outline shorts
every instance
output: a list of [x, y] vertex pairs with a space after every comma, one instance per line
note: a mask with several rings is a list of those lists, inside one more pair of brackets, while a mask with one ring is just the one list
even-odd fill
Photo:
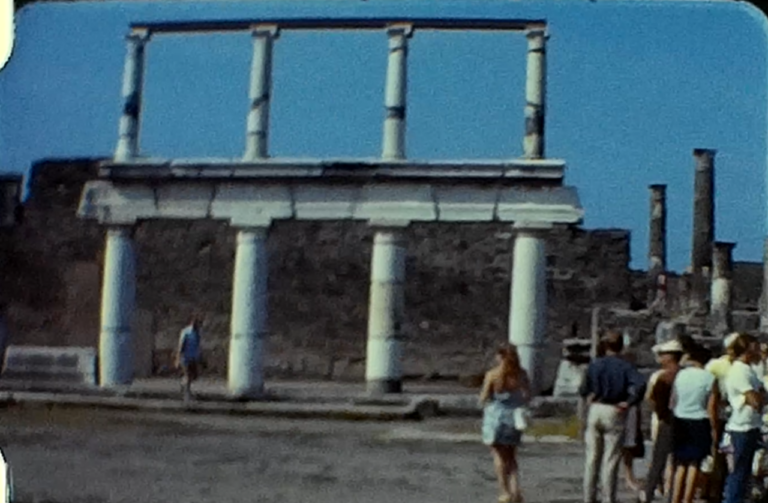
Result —
[[181, 361], [181, 368], [184, 376], [190, 379], [197, 379], [199, 372], [199, 365], [197, 361]]

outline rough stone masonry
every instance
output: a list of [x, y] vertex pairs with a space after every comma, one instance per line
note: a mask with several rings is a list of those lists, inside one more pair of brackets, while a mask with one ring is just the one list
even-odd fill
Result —
[[[276, 223], [269, 236], [269, 300], [270, 332], [266, 347], [266, 376], [363, 380], [365, 368], [366, 326], [372, 232], [365, 224], [320, 222], [304, 223]], [[488, 363], [497, 344], [507, 339], [512, 230], [503, 224], [442, 225], [425, 223], [408, 228], [406, 271], [403, 364], [404, 378], [455, 378], [480, 374]], [[39, 162], [31, 171], [31, 196], [24, 205], [24, 220], [4, 236], [0, 243], [1, 289], [10, 299], [9, 319], [15, 344], [72, 345], [96, 346], [98, 338], [100, 279], [104, 240], [99, 225], [76, 218], [75, 212], [84, 181], [96, 177], [96, 159]], [[169, 363], [178, 332], [193, 311], [204, 315], [206, 374], [225, 376], [236, 231], [220, 221], [182, 222], [146, 221], [136, 229], [138, 269], [136, 328], [138, 374], [162, 373]], [[560, 229], [549, 235], [547, 249], [548, 311], [545, 385], [552, 387], [561, 353], [561, 341], [575, 335], [588, 338], [591, 309], [595, 304], [625, 309], [646, 298], [645, 273], [629, 271], [629, 231], [614, 229], [598, 230]], [[734, 308], [756, 305], [760, 286], [737, 264], [734, 271]]]

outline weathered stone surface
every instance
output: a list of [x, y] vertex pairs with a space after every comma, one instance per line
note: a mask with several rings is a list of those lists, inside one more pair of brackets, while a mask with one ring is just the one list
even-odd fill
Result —
[[578, 391], [582, 381], [585, 370], [587, 365], [583, 364], [577, 364], [564, 359], [560, 363], [554, 388], [553, 395], [557, 397], [573, 397], [578, 396]]
[[[270, 257], [269, 338], [266, 349], [266, 376], [363, 380], [372, 230], [362, 222], [278, 222], [272, 227], [268, 242]], [[514, 235], [509, 225], [488, 223], [455, 225], [421, 224], [409, 227], [406, 272], [406, 309], [403, 371], [407, 377], [466, 378], [481, 374], [491, 364], [495, 347], [507, 338], [511, 253]], [[13, 292], [9, 315], [14, 344], [65, 345], [97, 343], [104, 230], [91, 221], [78, 220], [75, 213], [83, 182], [97, 176], [93, 160], [39, 163], [32, 172], [32, 194], [25, 206], [25, 221], [0, 242], [0, 257], [9, 265], [0, 271], [0, 290]], [[219, 221], [142, 221], [136, 230], [138, 279], [137, 302], [142, 313], [141, 331], [152, 331], [154, 372], [167, 374], [179, 331], [192, 313], [204, 314], [205, 374], [225, 375], [236, 230]], [[548, 314], [545, 382], [552, 388], [561, 358], [561, 340], [574, 337], [589, 338], [591, 306], [596, 305], [626, 309], [637, 299], [645, 299], [645, 275], [629, 271], [629, 231], [614, 229], [602, 230], [558, 229], [547, 240]], [[654, 324], [635, 316], [609, 314], [605, 321], [634, 329], [633, 337], [652, 342]], [[735, 266], [734, 299], [739, 299], [739, 265]]]

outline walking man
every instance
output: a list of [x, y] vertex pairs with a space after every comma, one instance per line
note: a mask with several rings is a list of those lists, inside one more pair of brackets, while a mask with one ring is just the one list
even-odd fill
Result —
[[672, 413], [669, 407], [673, 383], [680, 368], [679, 364], [683, 354], [683, 348], [679, 341], [673, 340], [657, 345], [652, 348], [661, 366], [659, 373], [648, 391], [647, 397], [653, 411], [655, 431], [650, 465], [644, 487], [639, 494], [639, 500], [644, 503], [652, 502], [656, 488], [662, 483], [665, 470], [673, 448], [672, 437]]
[[179, 343], [176, 356], [176, 366], [182, 370], [182, 391], [184, 400], [188, 401], [192, 398], [191, 389], [192, 382], [197, 379], [199, 370], [198, 368], [201, 358], [200, 321], [197, 317], [193, 317], [189, 325], [182, 329], [180, 333]]
[[625, 434], [625, 426], [627, 410], [641, 401], [645, 393], [645, 380], [631, 363], [620, 357], [624, 344], [622, 334], [610, 331], [605, 340], [606, 354], [590, 364], [580, 390], [580, 394], [588, 403], [587, 423], [585, 435], [586, 451], [586, 459], [584, 479], [584, 503], [597, 503], [597, 485], [599, 472], [603, 497], [601, 503], [617, 503], [617, 480]]

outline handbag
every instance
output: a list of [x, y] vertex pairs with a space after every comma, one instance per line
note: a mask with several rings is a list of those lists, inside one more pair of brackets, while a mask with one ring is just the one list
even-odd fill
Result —
[[514, 423], [515, 429], [521, 431], [525, 431], [529, 427], [530, 421], [530, 412], [527, 407], [518, 407], [514, 409]]

